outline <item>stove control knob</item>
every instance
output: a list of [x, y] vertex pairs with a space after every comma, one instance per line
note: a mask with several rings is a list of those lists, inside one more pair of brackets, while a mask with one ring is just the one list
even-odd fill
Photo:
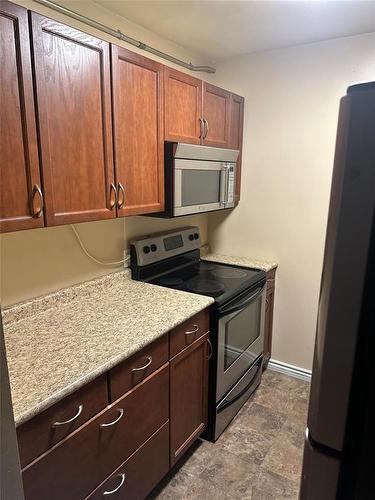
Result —
[[150, 251], [150, 247], [148, 246], [144, 246], [143, 248], [143, 252], [146, 254], [148, 254]]
[[154, 244], [153, 243], [150, 247], [151, 251], [154, 252], [157, 250], [157, 246]]
[[194, 238], [195, 240], [199, 239], [199, 234], [198, 233], [194, 233]]
[[189, 240], [192, 241], [194, 240], [194, 235], [192, 234], [189, 235]]

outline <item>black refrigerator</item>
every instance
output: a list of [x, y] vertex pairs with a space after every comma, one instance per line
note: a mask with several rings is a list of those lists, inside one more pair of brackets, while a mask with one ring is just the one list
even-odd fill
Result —
[[300, 496], [300, 500], [363, 499], [375, 499], [375, 451], [374, 444], [375, 408], [375, 230], [374, 219], [375, 197], [375, 82], [349, 86], [346, 97], [341, 98], [336, 147], [320, 294], [311, 388], [306, 434]]

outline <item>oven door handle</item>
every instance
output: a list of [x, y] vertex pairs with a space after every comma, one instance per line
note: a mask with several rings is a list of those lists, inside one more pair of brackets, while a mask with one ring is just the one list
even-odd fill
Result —
[[217, 408], [217, 413], [219, 413], [240, 399], [250, 388], [254, 382], [254, 380], [262, 367], [262, 358], [257, 362], [258, 366], [253, 376], [247, 385], [235, 396], [232, 399], [228, 400], [224, 400]]
[[244, 308], [250, 304], [257, 297], [262, 293], [265, 287], [265, 285], [261, 285], [263, 286], [257, 288], [255, 292], [249, 297], [242, 301], [232, 306], [227, 307], [229, 308], [224, 307], [220, 309], [219, 310], [220, 315], [226, 315], [235, 312]]

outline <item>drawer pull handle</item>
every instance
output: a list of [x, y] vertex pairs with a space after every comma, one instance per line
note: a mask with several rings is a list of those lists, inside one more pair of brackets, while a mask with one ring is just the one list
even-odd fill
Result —
[[150, 366], [152, 362], [152, 356], [147, 356], [147, 362], [144, 366], [136, 368], [133, 368], [132, 371], [135, 372], [144, 370]]
[[111, 495], [117, 492], [123, 485], [125, 481], [125, 473], [121, 473], [123, 474], [119, 474], [119, 476], [121, 479], [119, 486], [114, 489], [109, 491], [105, 491], [103, 492], [103, 496], [107, 495]]
[[107, 427], [112, 426], [119, 422], [122, 417], [123, 417], [124, 411], [123, 409], [118, 409], [119, 415], [115, 420], [109, 423], [106, 423], [100, 424], [100, 427], [103, 428]]
[[57, 421], [52, 424], [52, 427], [56, 427], [68, 424], [76, 420], [81, 414], [83, 409], [83, 404], [79, 405], [78, 409], [75, 415], [71, 418], [65, 421], [59, 422]]
[[191, 330], [185, 331], [185, 335], [190, 335], [198, 332], [199, 330], [199, 326], [197, 325], [193, 325], [193, 329]]

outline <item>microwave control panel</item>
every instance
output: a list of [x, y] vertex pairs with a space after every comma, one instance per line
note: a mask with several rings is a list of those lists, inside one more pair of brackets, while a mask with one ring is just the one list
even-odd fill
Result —
[[227, 203], [233, 203], [234, 201], [235, 180], [235, 167], [233, 164], [229, 164], [228, 167], [228, 184], [227, 199]]

